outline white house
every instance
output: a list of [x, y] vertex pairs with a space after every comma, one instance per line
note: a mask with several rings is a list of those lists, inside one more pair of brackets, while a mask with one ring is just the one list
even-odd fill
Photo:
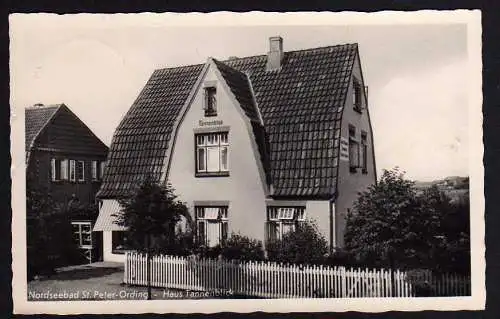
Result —
[[120, 210], [118, 199], [129, 196], [133, 188], [148, 174], [160, 182], [170, 181], [180, 197], [189, 207], [197, 224], [198, 238], [210, 246], [216, 245], [233, 231], [264, 241], [278, 237], [292, 228], [295, 220], [311, 219], [315, 221], [332, 249], [343, 246], [345, 216], [359, 192], [376, 181], [373, 138], [357, 43], [285, 52], [282, 37], [272, 37], [268, 54], [220, 61], [210, 58], [203, 64], [156, 70], [114, 133], [102, 185], [97, 197], [103, 202], [94, 230], [103, 232], [104, 260], [123, 260], [123, 253], [120, 249], [124, 231], [114, 223], [112, 214]]

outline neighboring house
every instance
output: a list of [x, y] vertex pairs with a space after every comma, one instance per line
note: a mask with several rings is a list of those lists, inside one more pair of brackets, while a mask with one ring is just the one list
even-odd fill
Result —
[[180, 198], [187, 204], [195, 220], [198, 240], [209, 246], [217, 245], [233, 231], [264, 241], [279, 237], [294, 227], [295, 222], [307, 219], [314, 219], [333, 250], [344, 245], [345, 216], [359, 192], [376, 182], [373, 138], [357, 43], [296, 51], [284, 52], [282, 37], [271, 37], [269, 54], [221, 61], [210, 58], [203, 64], [156, 70], [114, 133], [102, 186], [98, 194], [102, 206], [94, 231], [103, 231], [104, 260], [123, 260], [120, 249], [123, 245], [124, 229], [115, 224], [113, 214], [120, 210], [119, 199], [130, 195], [135, 186], [148, 174], [160, 182], [171, 182]]
[[[27, 176], [27, 182], [36, 188], [45, 189], [59, 206], [65, 208], [83, 206], [96, 203], [95, 196], [101, 185], [108, 148], [65, 104], [43, 106], [41, 103], [25, 109], [25, 141]], [[90, 216], [77, 216], [72, 219], [74, 231], [74, 238], [89, 258], [93, 256], [92, 249], [97, 248], [95, 243], [96, 237], [91, 235], [94, 221]]]

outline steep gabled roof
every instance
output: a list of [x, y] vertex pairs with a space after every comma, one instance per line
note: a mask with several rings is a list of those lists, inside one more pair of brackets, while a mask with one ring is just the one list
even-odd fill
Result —
[[250, 80], [247, 75], [217, 60], [213, 59], [214, 62], [228, 86], [251, 123], [255, 141], [259, 151], [260, 158], [266, 178], [266, 182], [269, 186], [272, 183], [269, 148], [269, 143], [265, 129], [252, 89]]
[[25, 110], [25, 150], [28, 151], [32, 148], [34, 141], [38, 135], [45, 127], [50, 121], [59, 109], [62, 104], [56, 104], [54, 105], [49, 105], [45, 106], [41, 105], [36, 105], [32, 107], [27, 107]]
[[184, 104], [204, 65], [199, 65], [165, 69], [155, 71], [140, 94], [119, 125], [114, 134], [111, 145], [106, 168], [101, 188], [97, 196], [102, 197], [118, 197], [127, 196], [132, 188], [147, 175], [154, 179], [159, 180], [167, 148], [172, 135], [173, 127], [178, 115]]
[[108, 152], [108, 148], [77, 115], [72, 112], [65, 104], [47, 105], [38, 104], [25, 109], [25, 140], [26, 160], [28, 164], [30, 159], [30, 155], [34, 149], [54, 150], [63, 151], [67, 153], [91, 154], [105, 156]]
[[[354, 62], [357, 54], [357, 44], [348, 44], [313, 49], [285, 52], [280, 71], [266, 71], [266, 55], [217, 62], [217, 66], [240, 104], [249, 118], [257, 119], [260, 113], [265, 130], [256, 135], [261, 144], [268, 145], [271, 179], [275, 197], [300, 196], [322, 198], [330, 198], [335, 194], [338, 148], [334, 140], [340, 136], [340, 122]], [[115, 197], [128, 196], [132, 186], [148, 173], [159, 180], [161, 173], [161, 168], [173, 127], [181, 109], [202, 70], [203, 64], [164, 69], [155, 71], [143, 90], [116, 130], [111, 147], [108, 164], [99, 196], [104, 197]], [[247, 87], [244, 80], [249, 79]]]

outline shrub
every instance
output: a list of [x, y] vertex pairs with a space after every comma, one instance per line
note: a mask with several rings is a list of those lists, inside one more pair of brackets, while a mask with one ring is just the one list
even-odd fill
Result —
[[80, 264], [86, 262], [86, 260], [79, 250], [75, 242], [73, 241], [71, 225], [66, 211], [62, 210], [48, 213], [43, 213], [37, 216], [32, 215], [27, 218], [27, 239], [28, 243], [27, 247], [28, 279], [36, 275], [49, 275], [54, 273], [56, 268], [59, 267], [74, 264]]
[[366, 265], [365, 264], [361, 264], [355, 257], [355, 256], [348, 251], [343, 249], [339, 249], [324, 258], [322, 264], [328, 266], [333, 266], [356, 267], [361, 267], [361, 266], [365, 267]]
[[262, 242], [242, 235], [233, 233], [226, 241], [221, 247], [221, 253], [223, 258], [231, 260], [242, 260], [246, 261], [251, 260], [264, 260], [264, 252]]
[[197, 246], [192, 252], [203, 258], [213, 259], [217, 259], [221, 254], [222, 249], [220, 245], [218, 245], [214, 247], [209, 247], [202, 245], [201, 246]]
[[296, 230], [286, 233], [281, 240], [272, 241], [267, 244], [266, 248], [268, 255], [268, 259], [272, 261], [299, 264], [317, 264], [323, 262], [328, 253], [328, 245], [323, 235], [319, 232], [315, 223], [311, 221], [307, 221], [296, 225]]
[[416, 297], [421, 297], [436, 296], [435, 288], [428, 279], [433, 275], [429, 270], [421, 269], [412, 269], [407, 272], [407, 277], [406, 279], [412, 287]]

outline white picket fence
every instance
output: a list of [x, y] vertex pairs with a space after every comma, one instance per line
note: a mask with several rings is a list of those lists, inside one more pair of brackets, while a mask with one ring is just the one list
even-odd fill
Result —
[[[160, 256], [151, 256], [150, 265], [150, 281], [152, 287], [171, 288], [202, 291], [225, 290], [240, 295], [269, 298], [315, 298], [400, 297], [410, 297], [415, 295], [415, 291], [407, 279], [407, 273], [398, 270], [394, 272], [394, 285], [391, 284], [391, 271], [382, 269], [348, 269], [340, 267], [285, 265], [269, 262], [249, 262], [200, 259], [193, 257]], [[147, 259], [145, 255], [127, 251], [125, 260], [124, 279], [124, 284], [147, 286]], [[440, 295], [457, 296], [470, 294], [470, 279], [461, 277], [448, 275], [438, 278], [423, 274], [428, 282], [436, 286]]]

